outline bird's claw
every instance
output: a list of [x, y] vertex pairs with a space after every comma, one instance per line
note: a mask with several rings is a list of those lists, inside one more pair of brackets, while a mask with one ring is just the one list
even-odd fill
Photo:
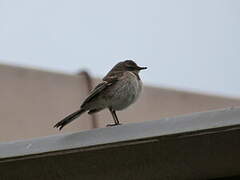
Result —
[[109, 127], [121, 125], [120, 123], [118, 124], [107, 124], [107, 126], [105, 127]]

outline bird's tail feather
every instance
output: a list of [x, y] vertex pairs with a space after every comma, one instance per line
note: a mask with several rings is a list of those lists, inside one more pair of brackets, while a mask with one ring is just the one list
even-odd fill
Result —
[[71, 122], [75, 119], [79, 117], [82, 113], [83, 113], [87, 110], [81, 109], [69, 115], [60, 121], [56, 124], [55, 123], [54, 128], [59, 128], [60, 131], [65, 125], [66, 125]]

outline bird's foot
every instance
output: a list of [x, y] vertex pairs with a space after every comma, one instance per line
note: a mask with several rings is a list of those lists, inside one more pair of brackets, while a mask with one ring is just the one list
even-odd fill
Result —
[[107, 124], [106, 128], [107, 127], [109, 127], [121, 125], [120, 123], [116, 124]]

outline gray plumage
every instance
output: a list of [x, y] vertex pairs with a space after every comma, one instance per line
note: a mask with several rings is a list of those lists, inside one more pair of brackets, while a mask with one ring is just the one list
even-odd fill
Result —
[[72, 121], [78, 117], [83, 113], [87, 111], [91, 114], [98, 112], [106, 108], [108, 108], [112, 115], [114, 120], [114, 124], [110, 124], [110, 126], [118, 125], [120, 124], [116, 115], [116, 111], [122, 110], [126, 108], [137, 100], [142, 89], [142, 83], [139, 76], [139, 71], [147, 68], [145, 67], [139, 67], [134, 61], [130, 60], [126, 60], [115, 65], [103, 79], [103, 81], [99, 84], [91, 91], [89, 95], [84, 101], [80, 107], [80, 109], [64, 118], [64, 119], [58, 122], [54, 127], [59, 128], [60, 131], [64, 126]]

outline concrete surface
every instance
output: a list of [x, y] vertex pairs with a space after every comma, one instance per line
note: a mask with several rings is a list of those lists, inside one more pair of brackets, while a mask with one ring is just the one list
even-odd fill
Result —
[[220, 110], [198, 113], [172, 118], [167, 118], [155, 121], [128, 124], [116, 127], [102, 128], [71, 134], [60, 135], [22, 141], [4, 143], [0, 143], [0, 179], [42, 179], [46, 180], [51, 179], [106, 179], [137, 179], [141, 180], [148, 179], [205, 179], [236, 176], [234, 177], [240, 177], [240, 168], [239, 164], [240, 158], [240, 108], [229, 108]]

